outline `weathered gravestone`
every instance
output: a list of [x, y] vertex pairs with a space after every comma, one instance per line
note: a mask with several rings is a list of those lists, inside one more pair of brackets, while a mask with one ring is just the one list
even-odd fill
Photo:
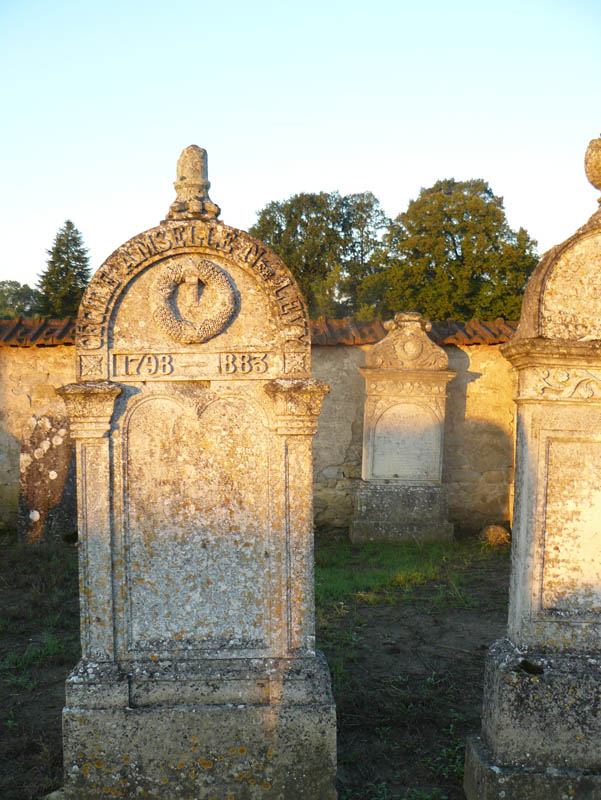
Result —
[[456, 374], [448, 368], [448, 359], [445, 352], [430, 340], [426, 332], [431, 326], [417, 313], [400, 313], [384, 325], [388, 330], [387, 336], [371, 348], [366, 357], [366, 367], [359, 370], [366, 380], [366, 398], [364, 418], [362, 480], [356, 492], [354, 517], [351, 527], [351, 540], [452, 539], [454, 526], [449, 522], [445, 491], [441, 482], [444, 426], [446, 399], [446, 385]]
[[[529, 280], [516, 337], [504, 347], [504, 353], [518, 371], [516, 477], [508, 637], [493, 644], [486, 664], [482, 734], [468, 745], [465, 788], [468, 800], [546, 800], [601, 800], [601, 415], [601, 209], [573, 237], [548, 252]], [[601, 140], [595, 140], [587, 151], [587, 176], [601, 190]]]
[[68, 679], [63, 717], [66, 795], [79, 800], [102, 797], [335, 799], [335, 711], [325, 659], [315, 651], [313, 582], [311, 445], [326, 385], [311, 379], [309, 330], [305, 302], [285, 265], [259, 241], [216, 220], [219, 210], [209, 199], [205, 151], [187, 147], [178, 163], [177, 197], [165, 221], [118, 248], [97, 272], [83, 297], [77, 324], [77, 383], [61, 388], [77, 445], [82, 659]]

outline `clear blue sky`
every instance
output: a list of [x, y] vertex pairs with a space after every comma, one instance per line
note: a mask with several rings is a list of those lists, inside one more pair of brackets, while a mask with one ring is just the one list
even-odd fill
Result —
[[0, 278], [35, 284], [58, 227], [69, 217], [82, 232], [94, 271], [121, 242], [161, 221], [173, 199], [176, 160], [184, 146], [194, 143], [208, 149], [212, 199], [221, 206], [223, 221], [246, 230], [266, 203], [302, 191], [374, 192], [389, 215], [400, 213], [421, 188], [443, 178], [484, 178], [503, 199], [511, 226], [524, 226], [539, 243], [540, 252], [570, 236], [596, 209], [597, 192], [585, 181], [582, 158], [589, 140], [601, 134], [601, 3], [597, 0], [421, 0], [306, 0], [296, 3], [239, 0], [211, 4], [193, 0], [103, 0], [0, 0], [0, 93], [1, 107]]

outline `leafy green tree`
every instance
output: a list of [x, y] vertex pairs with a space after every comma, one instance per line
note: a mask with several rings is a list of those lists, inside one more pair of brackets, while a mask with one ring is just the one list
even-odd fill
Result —
[[0, 281], [0, 319], [13, 319], [17, 317], [29, 317], [35, 315], [39, 297], [38, 292], [34, 289], [30, 288], [27, 284], [23, 285], [16, 281], [8, 280]]
[[70, 220], [66, 221], [56, 234], [52, 248], [48, 252], [47, 268], [42, 274], [38, 283], [40, 298], [38, 309], [41, 315], [59, 318], [76, 315], [83, 292], [90, 278], [88, 250], [84, 245], [81, 234]]
[[359, 286], [369, 276], [378, 274], [386, 267], [386, 253], [382, 241], [382, 235], [389, 228], [391, 221], [380, 207], [378, 199], [370, 191], [342, 197], [345, 224], [344, 235], [344, 267], [340, 290], [344, 300], [344, 311], [349, 314], [358, 312], [357, 295]]
[[342, 196], [337, 192], [296, 194], [283, 201], [274, 201], [258, 212], [257, 221], [250, 229], [250, 233], [271, 246], [292, 271], [308, 301], [311, 315], [341, 316], [353, 312], [357, 286], [368, 275], [375, 271], [381, 262], [379, 255], [381, 248], [380, 238], [389, 221], [380, 208], [378, 200], [369, 192]]
[[416, 310], [433, 319], [441, 320], [451, 318], [466, 320], [474, 317], [518, 319], [525, 284], [537, 261], [536, 244], [523, 228], [513, 232], [507, 221], [501, 197], [496, 196], [484, 180], [457, 181], [447, 178], [421, 191], [418, 198], [410, 202], [407, 210], [395, 219], [385, 237], [388, 266], [383, 270], [367, 276], [358, 287], [359, 315], [363, 317], [387, 317], [399, 310]]

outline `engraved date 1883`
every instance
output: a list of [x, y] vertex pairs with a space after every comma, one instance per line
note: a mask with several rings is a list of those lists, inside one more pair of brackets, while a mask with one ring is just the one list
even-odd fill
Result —
[[253, 372], [259, 374], [267, 372], [268, 368], [266, 353], [237, 353], [227, 352], [220, 354], [219, 361], [219, 372], [222, 374], [233, 374], [238, 373], [245, 375]]

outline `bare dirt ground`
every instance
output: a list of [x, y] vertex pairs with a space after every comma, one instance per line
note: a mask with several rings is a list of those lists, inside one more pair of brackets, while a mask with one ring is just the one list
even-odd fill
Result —
[[[321, 617], [318, 638], [330, 664], [338, 713], [339, 800], [461, 800], [464, 736], [479, 729], [484, 661], [487, 647], [505, 632], [509, 562], [506, 551], [481, 548], [459, 563], [448, 563], [441, 578], [423, 584], [410, 592], [388, 592], [383, 597], [356, 598], [340, 604]], [[77, 629], [76, 551], [73, 545], [28, 549], [6, 542], [0, 549], [0, 796], [4, 800], [36, 800], [61, 785], [61, 749], [60, 714], [64, 699], [64, 678], [78, 658]]]
[[382, 604], [357, 603], [343, 611], [337, 630], [321, 630], [321, 643], [330, 663], [337, 705], [338, 720], [339, 800], [465, 800], [462, 788], [465, 736], [479, 731], [485, 654], [491, 643], [505, 634], [509, 569], [508, 547], [496, 552], [482, 547], [467, 564], [448, 564], [440, 578], [420, 586], [416, 592], [389, 597]]

